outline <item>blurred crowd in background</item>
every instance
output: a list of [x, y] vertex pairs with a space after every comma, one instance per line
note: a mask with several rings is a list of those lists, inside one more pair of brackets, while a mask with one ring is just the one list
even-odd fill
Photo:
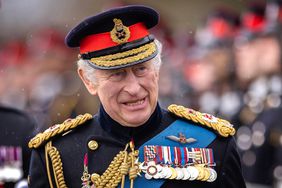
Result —
[[[261, 1], [257, 0], [247, 4], [244, 10], [238, 13], [230, 7], [219, 7], [211, 11], [204, 21], [200, 23], [193, 34], [175, 37], [163, 18], [160, 23], [152, 32], [164, 44], [163, 55], [163, 62], [160, 79], [160, 105], [165, 107], [173, 103], [179, 104], [229, 120], [237, 129], [236, 139], [242, 158], [243, 172], [249, 187], [255, 187], [259, 185], [267, 187], [282, 187], [282, 97], [282, 45], [282, 0]], [[34, 117], [38, 126], [38, 131], [69, 118], [86, 112], [94, 114], [97, 110], [99, 101], [96, 97], [90, 96], [84, 88], [76, 73], [76, 63], [78, 51], [66, 48], [64, 44], [65, 31], [52, 27], [44, 27], [32, 33], [32, 37], [9, 40], [1, 40], [0, 47], [0, 104], [24, 110]], [[166, 16], [161, 14], [161, 19]]]

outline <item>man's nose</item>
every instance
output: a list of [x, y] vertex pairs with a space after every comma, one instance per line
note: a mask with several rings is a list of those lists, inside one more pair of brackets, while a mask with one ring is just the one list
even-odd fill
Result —
[[141, 87], [139, 81], [140, 81], [138, 77], [131, 71], [126, 75], [125, 84], [124, 91], [128, 92], [131, 95], [137, 95], [139, 92]]

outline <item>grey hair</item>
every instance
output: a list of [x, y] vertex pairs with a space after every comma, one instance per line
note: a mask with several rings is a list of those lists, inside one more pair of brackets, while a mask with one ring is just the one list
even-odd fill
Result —
[[[91, 62], [88, 60], [79, 59], [77, 62], [78, 69], [84, 70], [83, 71], [86, 78], [94, 83], [95, 83], [96, 79], [95, 75], [95, 71], [96, 69], [90, 66]], [[162, 44], [159, 40], [155, 39], [154, 41], [156, 45], [158, 53], [157, 54], [151, 61], [153, 62], [154, 67], [157, 72], [159, 72], [162, 62], [161, 58], [162, 48]]]

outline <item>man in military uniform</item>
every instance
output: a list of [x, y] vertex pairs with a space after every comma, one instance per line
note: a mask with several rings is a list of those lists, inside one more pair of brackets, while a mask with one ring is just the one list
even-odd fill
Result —
[[[232, 46], [240, 25], [239, 14], [238, 14], [232, 10], [225, 8], [219, 7], [209, 13], [203, 25], [199, 28], [195, 34], [195, 40], [194, 53], [192, 49], [188, 57], [188, 63], [186, 64], [188, 81], [192, 88], [197, 98], [198, 103], [196, 107], [201, 111], [217, 115], [222, 118], [230, 119], [238, 109], [240, 106], [240, 99], [236, 91], [236, 86], [234, 82], [233, 64], [234, 56]], [[195, 68], [199, 72], [193, 74]], [[188, 93], [188, 99], [191, 94]]]
[[[266, 4], [255, 1], [251, 5], [242, 18], [245, 31], [249, 35], [242, 36], [249, 40], [245, 40], [237, 50], [236, 61], [236, 72], [240, 80], [245, 83], [244, 99], [242, 104], [242, 108], [238, 114], [237, 121], [240, 128], [237, 130], [237, 144], [242, 157], [242, 167], [244, 176], [247, 183], [248, 187], [281, 187], [282, 182], [281, 173], [282, 158], [281, 149], [281, 111], [282, 87], [281, 44], [281, 20], [282, 1], [270, 0]], [[254, 20], [260, 21], [255, 24]]]
[[232, 187], [240, 188], [245, 186], [241, 171], [240, 160], [233, 137], [235, 130], [228, 122], [208, 114], [201, 113], [185, 107], [176, 105], [169, 105], [168, 111], [161, 108], [158, 103], [158, 88], [159, 70], [161, 63], [161, 43], [149, 33], [149, 29], [158, 23], [158, 14], [153, 8], [142, 6], [127, 6], [109, 10], [92, 17], [87, 18], [70, 31], [66, 38], [66, 44], [70, 47], [80, 47], [78, 66], [78, 73], [90, 93], [99, 97], [101, 104], [99, 112], [94, 116], [86, 114], [51, 127], [42, 133], [40, 133], [29, 142], [29, 147], [34, 149], [32, 155], [30, 170], [30, 187], [100, 187], [219, 187]]
[[27, 145], [29, 140], [32, 138], [32, 134], [35, 128], [35, 125], [32, 119], [22, 112], [14, 109], [0, 106], [0, 116], [1, 120], [0, 123], [1, 127], [0, 138], [1, 139], [0, 144], [0, 187], [2, 188], [27, 187], [27, 180], [29, 164], [31, 152]]

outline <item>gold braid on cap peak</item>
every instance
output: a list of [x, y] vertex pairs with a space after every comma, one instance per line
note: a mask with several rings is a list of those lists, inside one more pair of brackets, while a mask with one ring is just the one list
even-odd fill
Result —
[[199, 112], [192, 109], [187, 108], [183, 106], [179, 105], [171, 104], [168, 108], [169, 111], [179, 117], [192, 121], [196, 123], [200, 123], [200, 124], [208, 127], [218, 132], [218, 134], [224, 137], [233, 136], [235, 133], [236, 132], [232, 124], [231, 124], [227, 121], [213, 116], [209, 114]]
[[37, 134], [36, 136], [29, 141], [28, 146], [30, 148], [38, 148], [43, 143], [47, 142], [49, 139], [61, 134], [65, 133], [73, 129], [87, 121], [87, 120], [92, 119], [92, 115], [87, 113], [86, 114], [77, 116], [77, 117], [73, 119], [69, 119], [65, 120], [62, 124], [57, 124], [51, 127], [50, 127], [42, 133]]
[[123, 52], [118, 53], [104, 56], [92, 58], [91, 59], [90, 61], [94, 64], [100, 66], [108, 67], [115, 66], [123, 65], [127, 64], [144, 59], [150, 56], [156, 52], [156, 44], [153, 42], [146, 44], [143, 46], [130, 50]]

